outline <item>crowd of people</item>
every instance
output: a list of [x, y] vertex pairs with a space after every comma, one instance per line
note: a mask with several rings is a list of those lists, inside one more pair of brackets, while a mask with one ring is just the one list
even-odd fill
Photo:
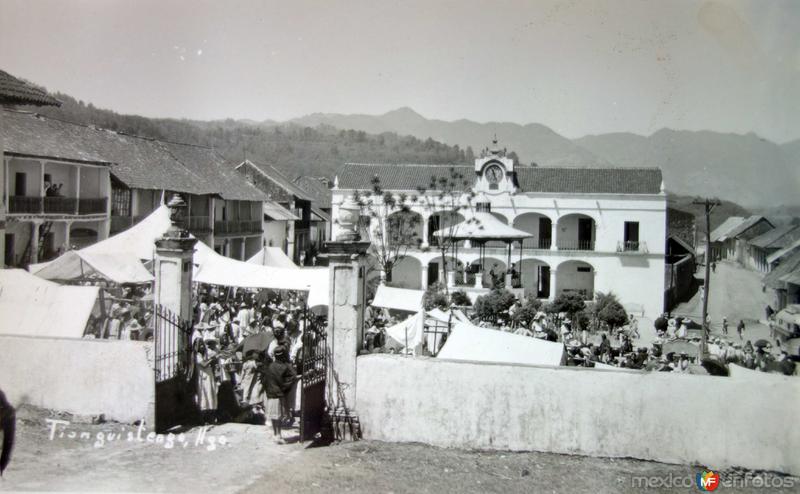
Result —
[[264, 423], [271, 425], [276, 442], [283, 443], [282, 430], [293, 425], [296, 412], [297, 384], [301, 373], [303, 334], [324, 327], [324, 321], [306, 310], [301, 295], [295, 292], [225, 290], [211, 286], [199, 291], [195, 296], [194, 317], [196, 322], [191, 338], [194, 365], [197, 377], [197, 403], [206, 423], [229, 421]]
[[154, 332], [153, 321], [152, 299], [145, 285], [127, 285], [115, 288], [102, 288], [103, 295], [89, 318], [84, 335], [85, 338], [126, 340], [152, 341]]

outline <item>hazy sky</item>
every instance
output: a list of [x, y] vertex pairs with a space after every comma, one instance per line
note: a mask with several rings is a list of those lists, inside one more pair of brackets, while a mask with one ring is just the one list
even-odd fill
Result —
[[92, 0], [76, 1], [0, 0], [0, 68], [47, 87], [116, 111], [162, 117], [286, 119], [314, 112], [380, 113], [406, 105], [429, 118], [542, 123], [569, 137], [616, 131], [650, 134], [663, 127], [755, 133], [780, 142], [800, 138], [800, 1], [746, 0], [714, 1], [460, 1], [248, 1]]

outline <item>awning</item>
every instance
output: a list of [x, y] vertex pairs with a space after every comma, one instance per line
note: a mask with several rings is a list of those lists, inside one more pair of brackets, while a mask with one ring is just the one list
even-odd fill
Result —
[[789, 323], [800, 325], [800, 305], [794, 304], [785, 308], [777, 313], [775, 317], [780, 320]]
[[798, 271], [792, 272], [780, 277], [779, 279], [784, 282], [793, 284], [800, 285], [800, 270]]
[[424, 335], [422, 320], [423, 318], [423, 311], [418, 313], [397, 324], [386, 329], [387, 341], [387, 346], [402, 351], [402, 353], [417, 353], [421, 351]]
[[311, 221], [317, 221], [330, 222], [331, 218], [329, 214], [322, 210], [316, 207], [312, 206], [311, 209], [312, 217]]
[[91, 286], [63, 286], [40, 278], [20, 269], [0, 269], [0, 333], [33, 336], [76, 338], [83, 337], [87, 323], [98, 296], [99, 288]]
[[417, 313], [422, 310], [422, 300], [424, 295], [424, 291], [418, 290], [389, 287], [385, 285], [379, 285], [371, 306], [400, 310]]
[[290, 211], [274, 201], [263, 202], [263, 212], [270, 220], [279, 221], [295, 221], [300, 219]]
[[563, 344], [497, 330], [483, 328], [467, 323], [460, 322], [455, 324], [453, 329], [436, 358], [464, 361], [489, 362], [515, 364], [559, 366], [565, 362], [565, 356]]
[[451, 227], [447, 227], [436, 231], [432, 234], [437, 237], [447, 237], [456, 240], [477, 240], [481, 241], [498, 240], [519, 240], [532, 237], [533, 234], [512, 227], [504, 223], [490, 213], [484, 212], [476, 212], [469, 218]]
[[97, 253], [80, 251], [70, 251], [50, 262], [32, 268], [32, 273], [41, 278], [49, 280], [66, 281], [96, 277], [117, 283], [145, 283], [152, 282], [154, 278], [139, 259], [128, 253]]
[[264, 247], [247, 261], [248, 263], [266, 266], [289, 268], [297, 268], [296, 264], [278, 247]]

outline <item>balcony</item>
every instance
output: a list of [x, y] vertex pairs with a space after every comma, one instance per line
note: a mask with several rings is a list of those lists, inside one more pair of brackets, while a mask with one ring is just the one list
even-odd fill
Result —
[[191, 232], [198, 233], [207, 233], [211, 231], [210, 219], [209, 216], [187, 216], [184, 221], [184, 227]]
[[569, 251], [594, 251], [595, 249], [594, 240], [577, 240], [563, 239], [559, 239], [556, 241], [558, 250]]
[[621, 241], [617, 243], [616, 253], [645, 254], [649, 252], [648, 251], [646, 243], [641, 241]]
[[82, 199], [63, 197], [42, 197], [20, 196], [8, 196], [10, 214], [51, 214], [72, 215], [105, 214], [107, 205], [107, 198]]
[[552, 242], [550, 238], [540, 238], [538, 239], [534, 238], [531, 238], [523, 240], [523, 247], [526, 249], [531, 249], [548, 250], [551, 248]]
[[106, 212], [107, 208], [107, 198], [82, 198], [78, 200], [78, 210], [79, 214], [102, 214]]
[[41, 214], [43, 209], [42, 198], [40, 197], [16, 196], [8, 196], [8, 212], [12, 214], [16, 213], [19, 214]]
[[74, 198], [56, 197], [44, 197], [43, 200], [44, 213], [51, 214], [75, 214], [77, 207], [78, 200]]
[[258, 234], [262, 232], [262, 224], [260, 220], [230, 220], [226, 221], [214, 221], [214, 231], [215, 235], [255, 234]]

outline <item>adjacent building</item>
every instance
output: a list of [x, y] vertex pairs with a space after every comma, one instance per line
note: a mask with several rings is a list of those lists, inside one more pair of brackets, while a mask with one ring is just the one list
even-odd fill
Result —
[[45, 117], [27, 112], [5, 109], [3, 113], [5, 191], [3, 202], [8, 211], [8, 227], [5, 233], [5, 265], [18, 266], [47, 260], [70, 248], [79, 248], [107, 237], [130, 226], [151, 212], [173, 193], [180, 193], [188, 204], [186, 227], [197, 237], [223, 255], [244, 260], [258, 252], [267, 242], [264, 233], [264, 212], [268, 207], [274, 216], [294, 218], [291, 214], [241, 177], [218, 153], [209, 147], [156, 140]]
[[716, 260], [730, 260], [745, 266], [748, 249], [748, 241], [775, 228], [775, 227], [765, 216], [754, 215], [747, 218], [741, 217], [729, 217], [710, 233], [712, 258]]
[[[475, 160], [474, 166], [459, 166], [384, 164], [347, 164], [340, 170], [332, 190], [332, 216], [337, 219], [340, 206], [356, 192], [369, 192], [376, 177], [382, 188], [398, 197], [407, 196], [411, 215], [417, 215], [418, 240], [392, 268], [391, 284], [400, 287], [422, 289], [444, 278], [435, 232], [447, 227], [448, 223], [466, 220], [478, 210], [489, 213], [500, 222], [528, 235], [522, 242], [511, 242], [511, 248], [497, 242], [475, 245], [468, 241], [459, 242], [457, 252], [452, 252], [445, 268], [456, 276], [447, 275], [447, 282], [473, 290], [475, 276], [485, 276], [487, 270], [508, 271], [510, 266], [518, 275], [515, 285], [524, 293], [548, 300], [563, 292], [581, 293], [588, 300], [598, 291], [615, 293], [629, 310], [654, 317], [664, 310], [666, 220], [666, 201], [660, 170], [655, 168], [559, 168], [518, 166], [498, 148]], [[472, 204], [463, 208], [449, 221], [435, 205], [442, 189], [439, 185], [449, 183], [462, 188], [461, 203], [468, 204], [467, 197], [477, 194]], [[475, 264], [483, 259], [484, 273], [475, 274]], [[333, 222], [332, 237], [336, 238], [340, 226]]]

